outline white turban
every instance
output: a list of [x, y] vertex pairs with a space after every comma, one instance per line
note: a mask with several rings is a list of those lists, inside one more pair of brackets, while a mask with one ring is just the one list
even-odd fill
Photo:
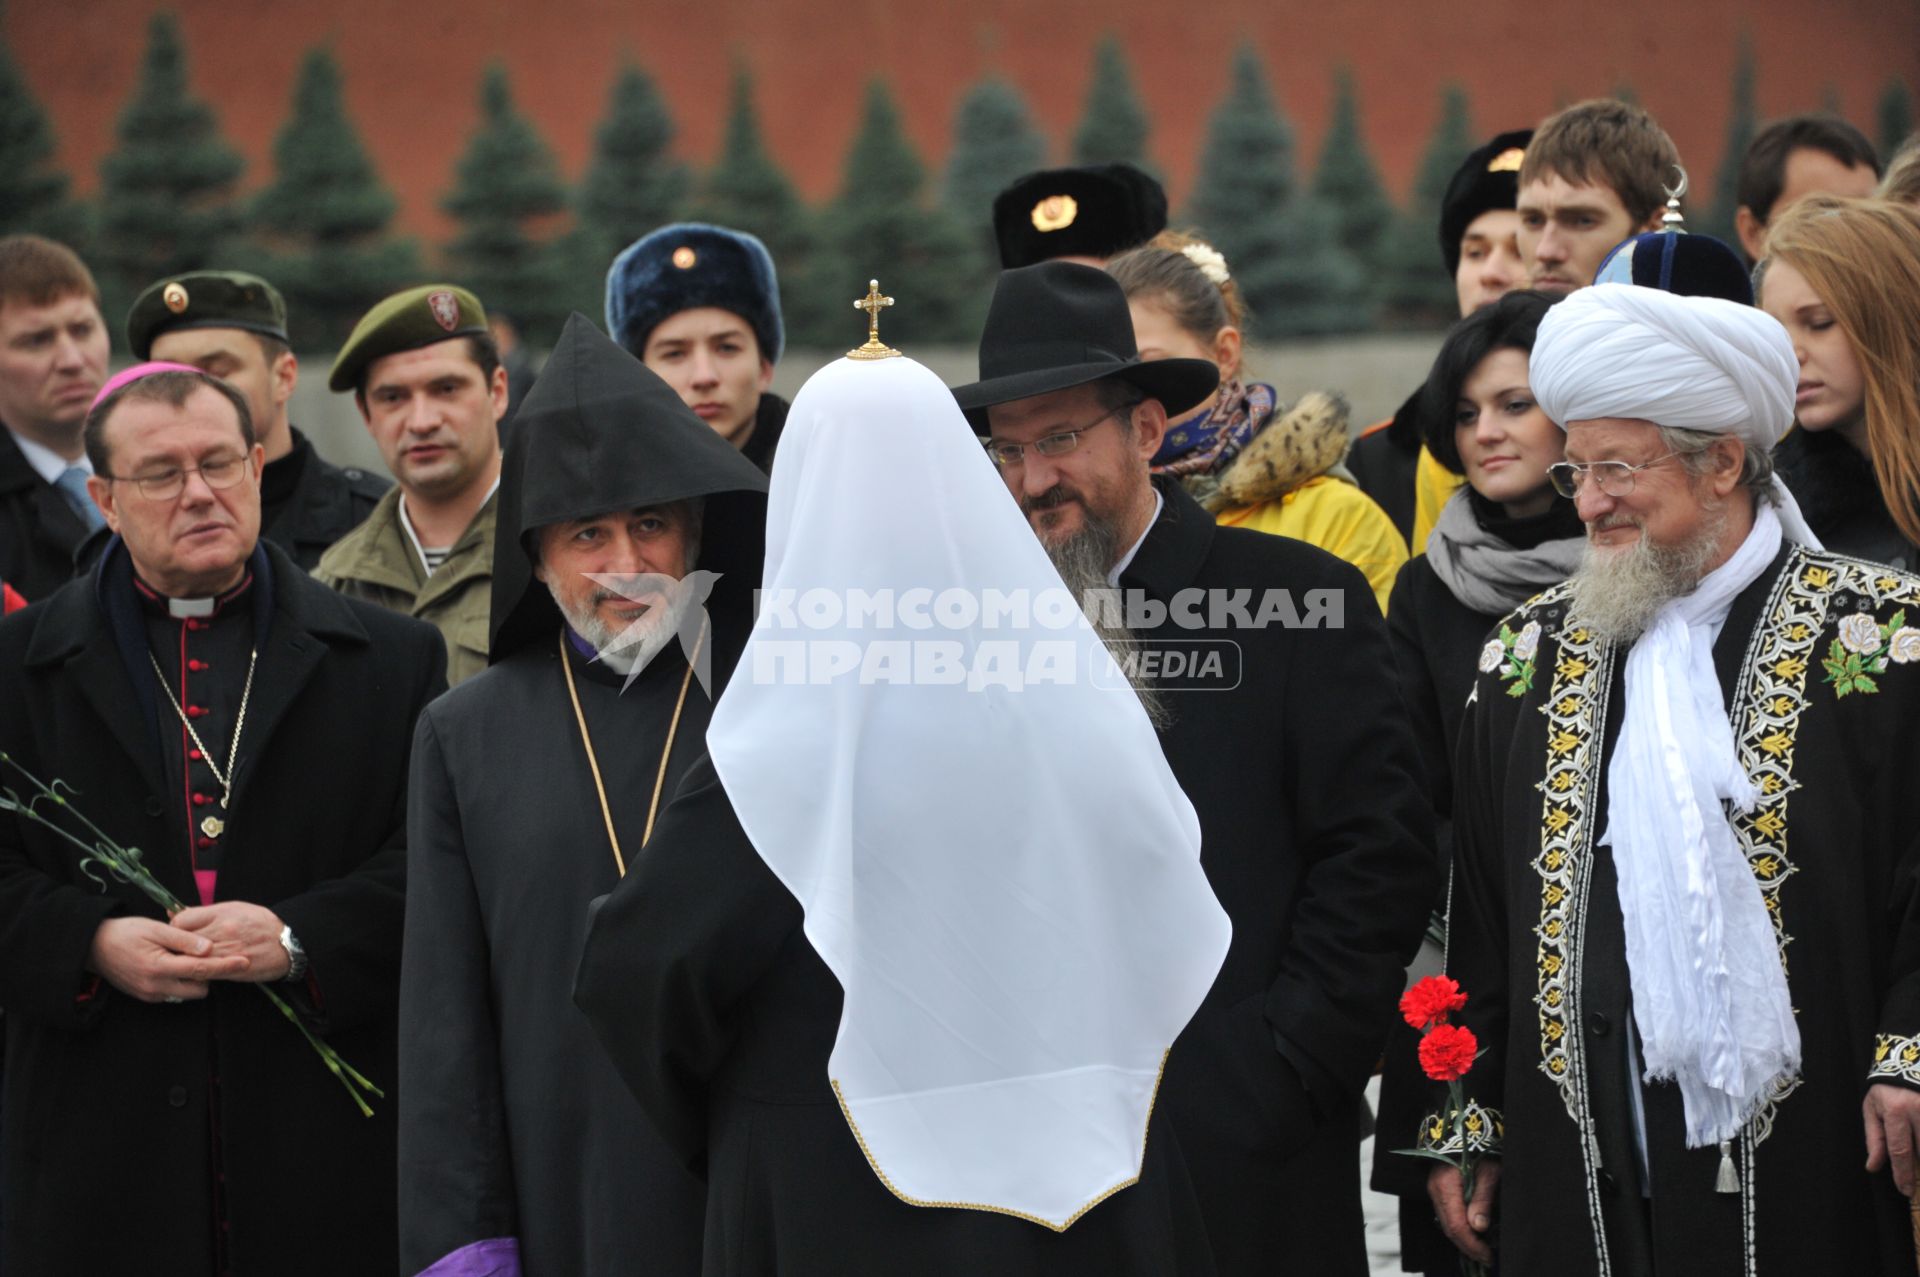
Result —
[[[1577, 291], [1547, 311], [1529, 359], [1529, 384], [1542, 410], [1557, 424], [1604, 418], [1640, 419], [1666, 427], [1737, 435], [1750, 446], [1769, 451], [1793, 425], [1798, 366], [1789, 336], [1779, 322], [1761, 310], [1720, 298], [1687, 296], [1631, 284], [1599, 284]], [[1786, 536], [1811, 548], [1821, 548], [1789, 493], [1776, 477], [1771, 490]]]

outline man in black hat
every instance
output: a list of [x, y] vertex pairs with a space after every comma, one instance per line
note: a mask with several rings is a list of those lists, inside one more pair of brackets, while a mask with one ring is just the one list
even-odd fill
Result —
[[285, 300], [265, 278], [239, 271], [198, 271], [154, 281], [135, 301], [126, 320], [129, 346], [136, 361], [156, 360], [191, 365], [231, 383], [247, 400], [266, 464], [261, 476], [262, 537], [282, 547], [303, 571], [312, 571], [327, 548], [366, 519], [391, 483], [359, 467], [337, 468], [318, 455], [308, 438], [289, 422], [288, 406], [299, 379], [299, 362], [289, 345]]
[[409, 806], [410, 896], [400, 998], [409, 1033], [402, 1049], [401, 1199], [403, 1271], [698, 1274], [706, 1192], [649, 1125], [570, 997], [593, 899], [608, 893], [643, 850], [656, 815], [702, 749], [710, 710], [744, 637], [765, 515], [765, 476], [688, 410], [668, 385], [575, 314], [518, 414], [506, 461], [494, 554], [491, 667], [433, 705], [416, 733]]
[[[1515, 208], [1518, 175], [1532, 130], [1502, 132], [1467, 156], [1453, 176], [1442, 201], [1439, 236], [1442, 257], [1454, 281], [1459, 315], [1464, 318], [1527, 283], [1527, 266], [1518, 249], [1519, 215]], [[1423, 390], [1417, 387], [1391, 418], [1363, 429], [1347, 455], [1347, 465], [1361, 488], [1384, 508], [1416, 554], [1422, 552], [1439, 506], [1459, 482], [1422, 451], [1423, 432], [1417, 413]]]
[[1005, 270], [1060, 259], [1100, 266], [1113, 256], [1146, 243], [1168, 225], [1168, 202], [1160, 182], [1131, 164], [1114, 163], [1037, 171], [1019, 178], [993, 200], [993, 223], [1002, 266]]
[[1416, 758], [1399, 701], [1383, 623], [1358, 570], [1318, 549], [1287, 538], [1221, 527], [1176, 484], [1152, 480], [1148, 466], [1168, 419], [1209, 394], [1218, 373], [1208, 361], [1138, 358], [1125, 294], [1108, 274], [1059, 261], [1004, 273], [996, 289], [980, 348], [981, 381], [954, 391], [1069, 586], [1116, 585], [1137, 668], [1195, 671], [1185, 685], [1161, 678], [1162, 748], [1202, 822], [1202, 865], [1233, 922], [1232, 948], [1206, 1002], [1171, 1051], [1161, 1097], [1190, 1165], [1221, 1273], [1366, 1273], [1358, 1193], [1359, 1094], [1376, 1061], [1435, 889], [1430, 817], [1415, 785]]

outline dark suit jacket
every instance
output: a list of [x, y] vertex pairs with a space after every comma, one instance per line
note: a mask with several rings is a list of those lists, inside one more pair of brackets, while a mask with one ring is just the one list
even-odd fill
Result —
[[1150, 650], [1235, 645], [1238, 683], [1165, 691], [1175, 721], [1161, 733], [1168, 760], [1201, 819], [1203, 868], [1233, 923], [1233, 941], [1214, 988], [1172, 1050], [1161, 1094], [1199, 1191], [1216, 1260], [1222, 1274], [1364, 1274], [1367, 1268], [1358, 1192], [1359, 1093], [1377, 1062], [1437, 887], [1431, 822], [1384, 626], [1367, 581], [1350, 565], [1303, 541], [1217, 525], [1177, 484], [1161, 483], [1162, 511], [1119, 583], [1162, 603], [1239, 596], [1257, 620], [1264, 590], [1284, 590], [1303, 625], [1228, 626], [1184, 629], [1175, 606], [1160, 625], [1136, 632]]
[[9, 432], [0, 428], [0, 578], [31, 602], [46, 598], [75, 576], [74, 556], [88, 529], [60, 492], [35, 471]]
[[[159, 909], [130, 886], [83, 877], [73, 847], [12, 815], [0, 816], [0, 998], [9, 1022], [4, 1087], [6, 1225], [0, 1267], [11, 1274], [211, 1273], [216, 1190], [224, 1194], [232, 1271], [284, 1274], [388, 1273], [395, 1265], [395, 1053], [408, 756], [416, 714], [444, 687], [444, 644], [430, 626], [332, 594], [270, 545], [255, 562], [256, 587], [271, 590], [228, 818], [217, 897], [267, 904], [291, 926], [309, 954], [317, 1003], [306, 1003], [310, 1026], [388, 1094], [364, 1120], [298, 1031], [253, 988], [220, 982], [207, 1000], [174, 1005], [142, 1003], [92, 979], [84, 968], [96, 926], [110, 915], [161, 917]], [[0, 748], [44, 780], [71, 784], [75, 806], [119, 843], [144, 849], [149, 867], [180, 899], [195, 899], [191, 869], [165, 792], [153, 688], [121, 647], [104, 603], [103, 579], [130, 580], [123, 547], [115, 541], [94, 572], [0, 623]]]

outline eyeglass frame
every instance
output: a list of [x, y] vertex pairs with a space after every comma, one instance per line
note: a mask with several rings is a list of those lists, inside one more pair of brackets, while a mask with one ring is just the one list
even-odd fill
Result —
[[[135, 484], [143, 497], [153, 501], [175, 500], [185, 491], [187, 476], [198, 473], [210, 491], [228, 491], [241, 484], [253, 459], [251, 452], [244, 452], [228, 458], [215, 458], [215, 465], [230, 461], [236, 468], [231, 480], [216, 480], [207, 470], [207, 462], [189, 467], [173, 467], [152, 475], [116, 475], [102, 472], [99, 477], [111, 482], [127, 482]], [[161, 482], [179, 485], [163, 493], [154, 493], [152, 485]]]
[[[984, 437], [981, 441], [989, 458], [1002, 470], [1024, 464], [1025, 454], [1029, 449], [1042, 456], [1055, 457], [1067, 455], [1078, 449], [1080, 436], [1122, 413], [1129, 413], [1146, 400], [1141, 398], [1110, 409], [1085, 425], [1068, 430], [1051, 432], [1027, 444]], [[1049, 451], [1043, 446], [1059, 439], [1072, 440], [1065, 446]], [[1014, 450], [1013, 460], [1003, 459], [996, 450]]]
[[[1602, 495], [1618, 499], [1631, 495], [1636, 485], [1635, 476], [1641, 471], [1684, 454], [1671, 451], [1663, 455], [1637, 465], [1615, 460], [1576, 463], [1563, 460], [1546, 466], [1546, 474], [1550, 485], [1557, 494], [1569, 499], [1576, 499], [1586, 476], [1593, 476]], [[1616, 482], [1624, 481], [1625, 487], [1616, 491], [1611, 488], [1607, 479], [1594, 475], [1597, 467], [1608, 467]], [[1563, 474], [1567, 480], [1564, 487], [1560, 479]]]

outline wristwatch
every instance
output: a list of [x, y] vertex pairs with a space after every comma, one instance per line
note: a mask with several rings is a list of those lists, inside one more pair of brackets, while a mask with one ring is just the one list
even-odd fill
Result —
[[304, 978], [308, 968], [308, 956], [302, 945], [295, 936], [290, 925], [283, 925], [279, 935], [279, 941], [288, 958], [289, 966], [285, 979], [291, 981]]

